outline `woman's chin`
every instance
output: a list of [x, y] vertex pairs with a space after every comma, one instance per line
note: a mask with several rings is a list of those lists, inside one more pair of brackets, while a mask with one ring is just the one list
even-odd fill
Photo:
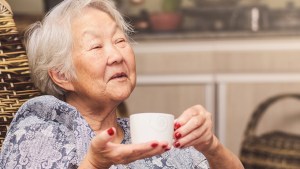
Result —
[[134, 85], [131, 83], [127, 81], [127, 83], [120, 84], [116, 84], [110, 85], [106, 88], [106, 93], [110, 95], [113, 100], [123, 101], [127, 99], [130, 95], [132, 92], [134, 88]]
[[129, 89], [125, 90], [118, 90], [114, 92], [113, 96], [115, 99], [113, 100], [123, 101], [127, 99], [130, 95], [131, 94], [131, 90], [127, 90]]

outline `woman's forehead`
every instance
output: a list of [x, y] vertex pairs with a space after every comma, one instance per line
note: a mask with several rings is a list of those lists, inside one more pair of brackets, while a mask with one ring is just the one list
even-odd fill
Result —
[[119, 27], [115, 21], [109, 16], [105, 13], [101, 12], [102, 13], [87, 13], [82, 16], [78, 17], [77, 19], [72, 22], [72, 29], [73, 33], [75, 36], [88, 37], [97, 37], [103, 34], [108, 35], [106, 36], [112, 35], [118, 32], [122, 33], [121, 29]]

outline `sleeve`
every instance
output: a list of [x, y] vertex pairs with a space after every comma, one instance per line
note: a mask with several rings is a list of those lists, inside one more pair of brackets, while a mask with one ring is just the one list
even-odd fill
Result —
[[190, 148], [190, 151], [191, 157], [193, 160], [193, 165], [195, 169], [209, 169], [210, 167], [208, 162], [206, 158], [202, 153], [197, 150], [193, 148]]
[[42, 119], [35, 116], [30, 116], [14, 122], [8, 132], [5, 140], [3, 145], [0, 157], [0, 166], [3, 166], [5, 168], [75, 168], [69, 166], [74, 166], [76, 159], [76, 153], [74, 143], [74, 137], [71, 130], [66, 127], [54, 121], [46, 121]]

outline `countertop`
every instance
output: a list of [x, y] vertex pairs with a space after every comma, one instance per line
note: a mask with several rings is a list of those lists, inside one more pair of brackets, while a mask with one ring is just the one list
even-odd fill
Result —
[[187, 39], [193, 40], [198, 39], [243, 39], [248, 38], [246, 39], [259, 38], [257, 39], [266, 38], [299, 38], [300, 36], [300, 30], [298, 31], [293, 30], [291, 31], [283, 30], [281, 31], [260, 31], [256, 32], [246, 31], [233, 31], [207, 32], [199, 32], [195, 31], [191, 32], [157, 32], [159, 33], [151, 32], [135, 32], [132, 36], [133, 40], [138, 41], [161, 41], [168, 40], [166, 41], [173, 40], [175, 41]]

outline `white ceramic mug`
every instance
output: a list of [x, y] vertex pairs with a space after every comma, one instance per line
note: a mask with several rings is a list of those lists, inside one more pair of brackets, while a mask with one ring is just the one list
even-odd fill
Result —
[[157, 141], [167, 141], [171, 146], [173, 142], [174, 124], [174, 115], [163, 113], [148, 112], [146, 113], [142, 113], [134, 114], [130, 116], [130, 128], [132, 143], [136, 144], [137, 143], [144, 143], [144, 142], [156, 140]]

